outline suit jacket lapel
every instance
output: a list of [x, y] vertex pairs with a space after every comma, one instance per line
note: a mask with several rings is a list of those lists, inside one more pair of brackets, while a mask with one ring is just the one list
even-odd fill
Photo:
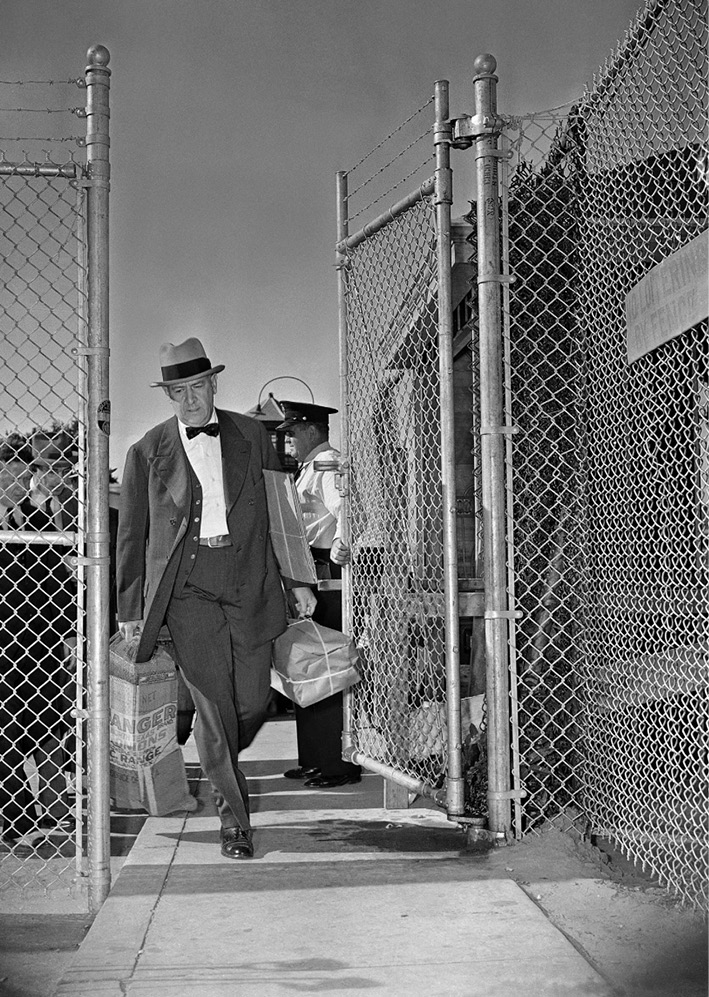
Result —
[[251, 445], [242, 434], [232, 420], [224, 413], [217, 410], [217, 417], [219, 422], [222, 453], [223, 476], [225, 493], [226, 512], [228, 516], [236, 501], [243, 486], [249, 465], [251, 450]]
[[177, 426], [176, 416], [165, 424], [165, 429], [154, 454], [151, 459], [155, 471], [164, 483], [168, 490], [176, 506], [182, 510], [185, 518], [189, 517], [191, 502], [191, 485], [187, 458], [181, 443]]

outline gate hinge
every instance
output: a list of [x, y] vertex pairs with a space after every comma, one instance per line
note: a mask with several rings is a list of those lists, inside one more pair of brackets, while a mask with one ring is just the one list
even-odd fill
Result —
[[513, 284], [516, 280], [516, 275], [510, 274], [511, 275], [503, 274], [488, 274], [486, 275], [478, 276], [477, 281], [478, 285], [489, 282], [492, 282], [502, 284]]
[[488, 791], [487, 796], [489, 801], [510, 800], [520, 800], [524, 798], [528, 795], [527, 791], [523, 788], [507, 790], [505, 791]]
[[104, 565], [110, 563], [110, 555], [100, 556], [75, 555], [68, 559], [72, 565], [85, 567], [86, 566]]
[[[81, 188], [89, 189], [93, 188], [110, 190], [110, 181], [108, 178], [97, 175], [90, 177], [85, 177], [73, 181], [74, 186]], [[79, 144], [86, 144], [83, 141]]]
[[487, 610], [486, 610], [484, 613], [484, 618], [492, 620], [497, 619], [521, 619], [524, 614], [520, 611]]
[[512, 159], [513, 153], [511, 149], [490, 149], [475, 156], [475, 160], [490, 158], [506, 159], [508, 160]]
[[106, 358], [110, 357], [110, 349], [106, 346], [102, 346], [98, 347], [72, 347], [70, 351], [73, 356], [102, 356]]

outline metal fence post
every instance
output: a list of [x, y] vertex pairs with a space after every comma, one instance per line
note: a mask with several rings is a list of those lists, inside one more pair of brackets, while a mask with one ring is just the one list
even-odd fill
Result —
[[436, 206], [438, 293], [438, 331], [441, 425], [441, 471], [444, 584], [446, 687], [448, 743], [447, 800], [448, 817], [452, 818], [464, 814], [464, 786], [462, 774], [461, 712], [460, 699], [458, 587], [458, 565], [457, 560], [453, 364], [453, 326], [451, 276], [451, 232], [452, 174], [450, 163], [452, 124], [449, 118], [449, 81], [438, 81], [435, 85], [435, 113], [434, 138], [436, 161], [434, 202]]
[[[348, 442], [349, 410], [347, 331], [347, 308], [345, 268], [347, 261], [346, 248], [337, 251], [336, 262], [338, 277], [338, 321], [340, 400], [340, 447], [341, 493], [342, 497], [340, 535], [343, 543], [350, 544], [349, 506]], [[339, 171], [336, 176], [337, 209], [337, 246], [348, 236], [348, 179], [346, 171]], [[346, 633], [351, 633], [351, 581], [349, 564], [342, 568], [342, 612], [343, 628]], [[350, 691], [345, 691], [343, 698], [343, 729], [342, 740], [343, 752], [352, 752], [352, 704]]]
[[88, 830], [89, 910], [95, 913], [107, 897], [110, 885], [109, 714], [108, 644], [110, 573], [110, 539], [108, 502], [110, 407], [108, 398], [109, 210], [110, 167], [109, 162], [109, 51], [97, 44], [89, 49], [85, 78], [87, 88], [88, 264], [88, 347], [85, 352], [88, 376], [87, 435], [87, 527], [86, 534], [88, 723]]
[[489, 54], [477, 56], [474, 63], [475, 138], [477, 189], [478, 283], [480, 359], [480, 421], [484, 554], [485, 614], [485, 639], [487, 671], [488, 804], [490, 832], [501, 834], [510, 830], [510, 719], [508, 653], [509, 608], [506, 588], [507, 574], [505, 463], [504, 389], [500, 284], [501, 280], [499, 187], [498, 180], [498, 138], [502, 126], [496, 112], [496, 60]]

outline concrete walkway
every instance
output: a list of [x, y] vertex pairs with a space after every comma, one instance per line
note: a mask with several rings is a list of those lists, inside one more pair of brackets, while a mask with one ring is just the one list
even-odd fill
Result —
[[[108, 897], [55, 993], [57, 997], [273, 997], [301, 994], [395, 997], [611, 997], [610, 987], [513, 881], [489, 875], [483, 857], [464, 851], [465, 837], [438, 810], [419, 800], [410, 810], [384, 810], [382, 779], [367, 773], [360, 784], [327, 791], [310, 789], [281, 777], [284, 769], [295, 763], [295, 731], [292, 719], [268, 722], [242, 760], [252, 790], [256, 856], [250, 861], [222, 859], [218, 844], [218, 819], [203, 782], [198, 789], [204, 804], [196, 813], [147, 820]], [[185, 750], [189, 770], [198, 773], [192, 744]]]

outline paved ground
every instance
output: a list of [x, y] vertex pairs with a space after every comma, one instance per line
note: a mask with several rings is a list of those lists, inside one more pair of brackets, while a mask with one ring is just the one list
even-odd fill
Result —
[[440, 813], [425, 806], [394, 812], [381, 810], [382, 779], [366, 774], [361, 784], [324, 792], [282, 779], [283, 764], [293, 759], [292, 723], [269, 723], [243, 760], [253, 788], [256, 857], [248, 863], [222, 859], [217, 842], [218, 819], [208, 803], [195, 814], [148, 820], [120, 873], [113, 890], [57, 989], [57, 997], [100, 994], [136, 997], [255, 997], [304, 992], [366, 994], [376, 991], [381, 997], [479, 995], [494, 997], [522, 991], [540, 996], [564, 993], [610, 997], [610, 987], [512, 880], [482, 877], [475, 859], [460, 855], [466, 839]]
[[[147, 819], [113, 886], [111, 895], [85, 937], [88, 918], [65, 912], [53, 935], [46, 932], [52, 918], [15, 917], [11, 933], [0, 914], [4, 997], [103, 997], [259, 997], [302, 993], [466, 997], [481, 995], [622, 995], [626, 997], [706, 997], [706, 925], [692, 913], [678, 909], [655, 884], [631, 877], [619, 885], [596, 855], [580, 851], [570, 838], [557, 832], [483, 855], [466, 852], [464, 836], [422, 800], [407, 812], [382, 810], [382, 780], [367, 774], [361, 784], [327, 792], [310, 790], [282, 778], [282, 771], [293, 761], [295, 740], [292, 720], [268, 723], [244, 761], [254, 793], [256, 858], [244, 864], [222, 859], [216, 842], [218, 821], [202, 785], [203, 808], [195, 814]], [[187, 761], [197, 761], [189, 744]]]

